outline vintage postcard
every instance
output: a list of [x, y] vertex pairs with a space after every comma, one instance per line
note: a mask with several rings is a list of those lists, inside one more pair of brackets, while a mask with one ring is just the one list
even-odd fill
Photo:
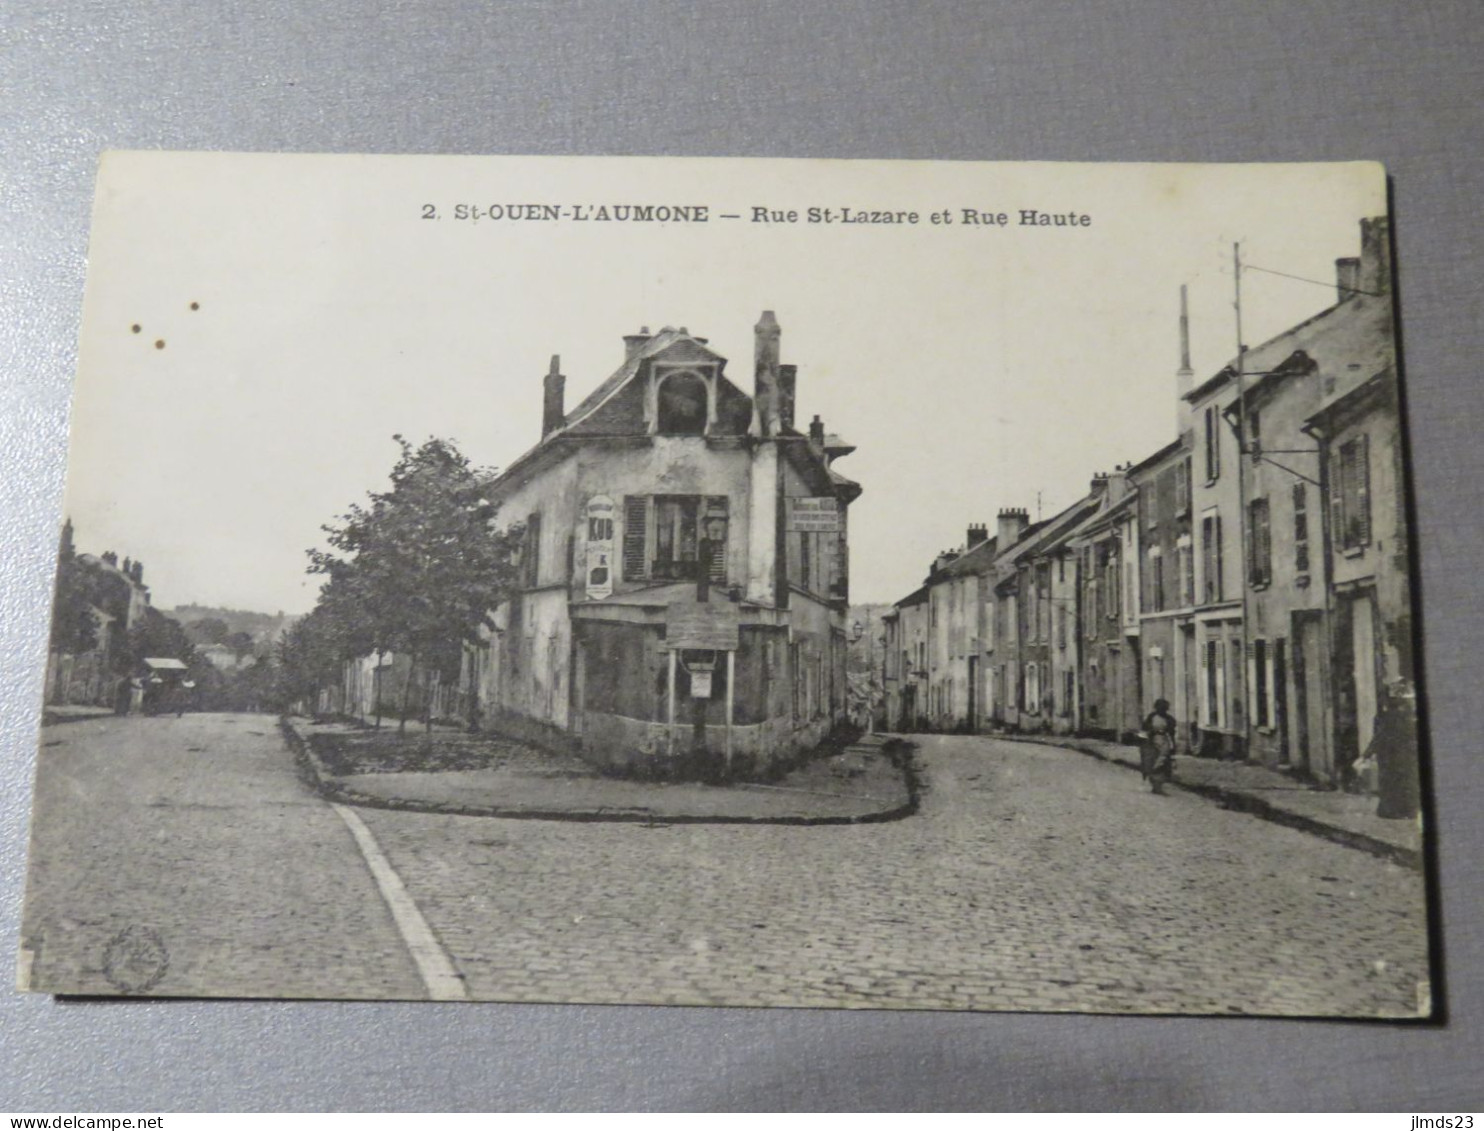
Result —
[[483, 157], [109, 153], [98, 173], [19, 962], [21, 986], [53, 994], [460, 1000], [1412, 1018], [1431, 1016], [1411, 566], [1385, 171], [1373, 164], [1195, 166]]

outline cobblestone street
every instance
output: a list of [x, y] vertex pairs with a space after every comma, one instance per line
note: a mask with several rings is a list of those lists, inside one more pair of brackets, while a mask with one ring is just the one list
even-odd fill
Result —
[[[357, 810], [472, 996], [497, 1000], [1412, 1016], [1426, 988], [1426, 922], [1420, 873], [1184, 794], [1154, 797], [1131, 772], [1064, 749], [975, 737], [919, 736], [925, 790], [919, 815], [878, 825], [818, 827], [571, 823]], [[39, 801], [50, 819], [36, 848], [25, 936], [37, 946], [32, 977], [42, 990], [94, 977], [106, 993], [99, 956], [116, 932], [138, 923], [167, 941], [172, 963], [154, 992], [404, 997], [424, 992], [379, 891], [344, 824], [301, 781], [270, 720], [262, 716], [188, 717], [182, 720], [113, 720], [48, 728]], [[51, 876], [84, 877], [84, 890], [49, 883]]]

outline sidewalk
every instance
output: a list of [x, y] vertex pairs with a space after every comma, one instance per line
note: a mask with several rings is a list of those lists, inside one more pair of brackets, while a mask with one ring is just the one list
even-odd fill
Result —
[[366, 733], [348, 724], [323, 724], [292, 717], [281, 724], [317, 790], [331, 800], [369, 807], [462, 815], [555, 820], [678, 823], [852, 824], [892, 820], [915, 813], [919, 797], [913, 769], [880, 736], [870, 737], [835, 754], [817, 758], [774, 783], [735, 783], [722, 786], [630, 780], [605, 776], [581, 760], [511, 741], [491, 740], [496, 754], [482, 765], [452, 765], [438, 770], [395, 770], [388, 772], [340, 772], [326, 739]]
[[[1176, 757], [1172, 786], [1214, 800], [1224, 808], [1241, 811], [1344, 844], [1419, 870], [1423, 867], [1421, 820], [1385, 819], [1375, 816], [1376, 797], [1319, 788], [1282, 773], [1259, 765], [1185, 756]], [[1138, 747], [1072, 736], [996, 735], [1007, 740], [1061, 746], [1138, 771], [1141, 767]]]
[[113, 716], [115, 712], [112, 708], [87, 705], [45, 705], [42, 714], [42, 726], [48, 726], [68, 722], [73, 722]]

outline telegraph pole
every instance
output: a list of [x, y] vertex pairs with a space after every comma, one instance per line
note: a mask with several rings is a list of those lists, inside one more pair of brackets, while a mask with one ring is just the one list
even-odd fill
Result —
[[1238, 519], [1238, 580], [1241, 596], [1241, 616], [1239, 632], [1239, 654], [1236, 668], [1241, 687], [1243, 758], [1250, 757], [1252, 729], [1248, 667], [1248, 569], [1249, 539], [1245, 474], [1248, 449], [1245, 392], [1245, 345], [1243, 340], [1241, 286], [1242, 267], [1239, 241], [1233, 243], [1235, 329], [1237, 349], [1235, 366], [1238, 432], [1237, 482], [1239, 508]]

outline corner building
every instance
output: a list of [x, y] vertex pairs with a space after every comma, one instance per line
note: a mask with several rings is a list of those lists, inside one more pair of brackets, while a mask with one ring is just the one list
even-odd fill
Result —
[[779, 363], [781, 331], [771, 310], [755, 326], [754, 384], [749, 395], [726, 375], [727, 360], [684, 328], [628, 335], [621, 366], [570, 412], [564, 408], [565, 379], [556, 356], [544, 380], [543, 437], [492, 484], [501, 522], [524, 526], [521, 589], [494, 612], [487, 642], [466, 652], [462, 679], [479, 722], [496, 729], [571, 749], [598, 765], [665, 774], [724, 767], [735, 774], [758, 770], [812, 747], [846, 717], [847, 509], [861, 489], [831, 466], [854, 449], [826, 431], [817, 415], [804, 432], [793, 427], [797, 368]]

